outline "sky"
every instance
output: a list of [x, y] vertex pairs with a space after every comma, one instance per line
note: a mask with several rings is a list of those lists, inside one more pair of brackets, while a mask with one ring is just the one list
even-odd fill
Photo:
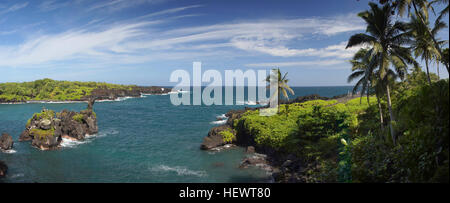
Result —
[[[285, 0], [281, 1], [257, 0], [179, 0], [75, 0], [71, 1], [55, 0], [0, 0], [0, 82], [19, 82], [47, 78], [58, 80], [85, 81], [98, 81], [122, 84], [153, 85], [173, 86], [177, 84], [169, 82], [170, 75], [174, 70], [181, 69], [192, 72], [192, 62], [201, 61], [203, 71], [213, 69], [221, 71], [228, 70], [259, 70], [279, 67], [282, 72], [288, 72], [289, 84], [293, 86], [325, 86], [348, 85], [347, 77], [351, 72], [351, 66], [348, 61], [359, 48], [344, 49], [347, 41], [352, 34], [365, 32], [365, 23], [356, 14], [368, 9], [368, 1], [360, 0]], [[448, 41], [448, 28], [440, 33], [439, 37]], [[440, 77], [448, 78], [446, 69], [440, 65]], [[434, 64], [430, 66], [432, 72], [437, 72]], [[448, 25], [448, 16], [445, 21]]]

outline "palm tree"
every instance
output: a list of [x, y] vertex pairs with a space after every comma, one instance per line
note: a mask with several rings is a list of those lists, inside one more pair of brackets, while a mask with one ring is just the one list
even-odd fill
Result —
[[[416, 58], [420, 56], [425, 62], [427, 75], [428, 79], [428, 82], [431, 86], [431, 80], [429, 70], [429, 62], [433, 60], [437, 62], [440, 61], [441, 56], [439, 52], [434, 45], [432, 39], [436, 35], [438, 31], [446, 27], [445, 23], [440, 21], [436, 23], [433, 29], [431, 29], [431, 34], [434, 36], [430, 36], [427, 30], [429, 30], [429, 22], [427, 18], [424, 25], [421, 20], [416, 17], [417, 16], [412, 15], [411, 20], [409, 24], [410, 33], [414, 40], [412, 42], [412, 47]], [[446, 42], [444, 41], [437, 41], [438, 45], [441, 46]]]
[[[426, 0], [397, 0], [393, 2], [393, 5], [398, 12], [401, 17], [406, 11], [411, 15], [411, 8], [413, 8], [416, 15], [421, 22], [425, 25], [427, 24], [428, 14], [428, 9], [434, 11], [433, 4], [438, 3], [443, 4], [447, 4], [446, 8], [441, 11], [440, 14], [436, 20], [436, 24], [440, 23], [442, 18], [449, 12], [448, 0], [435, 0], [430, 3]], [[426, 30], [431, 37], [433, 44], [439, 55], [442, 55], [443, 53], [439, 43], [432, 31], [428, 26]], [[444, 64], [449, 73], [449, 66], [448, 62]]]
[[[286, 72], [282, 78], [281, 75], [282, 75], [279, 68], [277, 69], [272, 69], [272, 75], [277, 77], [278, 88], [277, 89], [275, 92], [271, 97], [277, 96], [278, 98], [278, 106], [280, 103], [280, 96], [281, 96], [280, 92], [282, 93], [285, 98], [289, 99], [288, 94], [288, 92], [293, 95], [295, 94], [294, 92], [287, 84], [289, 80], [286, 78], [288, 73]], [[265, 81], [270, 83], [270, 76], [268, 76]], [[279, 108], [278, 111], [279, 113]]]
[[[412, 56], [408, 48], [403, 47], [403, 44], [410, 43], [409, 35], [405, 32], [407, 27], [405, 23], [399, 22], [392, 23], [392, 7], [388, 4], [380, 8], [377, 4], [370, 2], [369, 5], [372, 8], [368, 11], [365, 11], [358, 14], [367, 24], [366, 33], [361, 33], [351, 36], [347, 44], [347, 48], [359, 45], [370, 45], [372, 48], [372, 59], [377, 61], [378, 68], [378, 73], [380, 80], [389, 80], [389, 74], [391, 66], [393, 67], [397, 75], [402, 79], [407, 71], [407, 65], [416, 63]], [[388, 106], [390, 117], [390, 121], [389, 123], [391, 136], [394, 144], [396, 144], [396, 135], [392, 123], [396, 120], [393, 112], [390, 94], [391, 89], [389, 81], [382, 84], [386, 92]]]
[[348, 78], [348, 83], [353, 81], [358, 78], [359, 78], [353, 89], [353, 93], [354, 93], [361, 88], [361, 100], [365, 93], [367, 96], [367, 100], [368, 104], [370, 104], [369, 100], [370, 90], [372, 87], [375, 91], [379, 110], [380, 122], [381, 130], [384, 131], [384, 122], [382, 108], [380, 100], [380, 96], [382, 92], [382, 88], [380, 88], [381, 81], [379, 79], [377, 71], [376, 73], [377, 64], [377, 60], [371, 60], [371, 54], [373, 50], [370, 50], [362, 48], [355, 54], [353, 58], [350, 62], [352, 65], [352, 74]]

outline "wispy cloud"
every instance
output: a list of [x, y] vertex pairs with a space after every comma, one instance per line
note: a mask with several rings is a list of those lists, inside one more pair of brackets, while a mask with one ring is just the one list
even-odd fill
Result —
[[107, 55], [111, 55], [120, 50], [120, 43], [138, 36], [141, 36], [145, 34], [141, 29], [150, 23], [146, 22], [139, 22], [139, 23], [124, 25], [118, 25], [105, 30], [94, 32], [86, 30], [72, 30], [56, 35], [47, 35], [28, 41], [17, 47], [0, 47], [0, 66], [13, 66], [33, 64], [39, 64], [62, 60], [75, 60], [80, 58], [91, 59]]
[[24, 8], [28, 6], [29, 3], [28, 2], [24, 2], [22, 3], [18, 3], [11, 6], [3, 10], [0, 10], [0, 15], [16, 11]]
[[281, 67], [291, 67], [318, 66], [332, 66], [345, 63], [345, 61], [343, 60], [318, 60], [314, 61], [304, 61], [288, 62], [284, 62], [264, 63], [245, 64], [246, 67], [258, 68], [262, 68]]
[[141, 5], [147, 3], [160, 3], [164, 1], [165, 0], [131, 0], [133, 1], [127, 0], [109, 0], [111, 1], [103, 2], [95, 4], [87, 9], [89, 11], [97, 10], [100, 9], [104, 9], [112, 11], [120, 10], [136, 6]]
[[66, 1], [60, 2], [56, 0], [45, 0], [47, 1], [43, 1], [38, 7], [43, 11], [50, 11], [55, 10], [60, 8], [65, 7], [70, 5], [71, 1]]
[[[135, 49], [155, 48], [160, 49], [177, 49], [180, 45], [184, 45], [198, 43], [206, 43], [211, 44], [211, 42], [254, 53], [257, 52], [274, 56], [284, 57], [309, 56], [328, 57], [347, 58], [354, 54], [355, 48], [345, 50], [345, 42], [320, 49], [312, 48], [306, 48], [302, 49], [294, 48], [290, 48], [293, 41], [303, 41], [303, 35], [320, 35], [329, 36], [351, 31], [356, 31], [364, 29], [362, 22], [356, 21], [354, 15], [337, 18], [317, 18], [303, 19], [281, 20], [269, 20], [253, 22], [244, 22], [229, 24], [220, 24], [176, 29], [163, 32], [159, 35], [167, 37], [141, 42], [131, 42], [126, 45], [130, 48]], [[343, 25], [348, 28], [342, 29]]]
[[[244, 57], [246, 52], [249, 56], [258, 55], [262, 56], [279, 57], [288, 59], [313, 56], [323, 58], [319, 61], [307, 61], [247, 64], [248, 67], [255, 67], [276, 65], [280, 66], [315, 65], [328, 66], [343, 62], [353, 55], [357, 48], [345, 49], [345, 42], [320, 48], [310, 48], [302, 43], [313, 36], [326, 37], [364, 29], [363, 23], [354, 15], [345, 15], [326, 18], [304, 18], [269, 20], [252, 20], [230, 23], [222, 23], [202, 26], [182, 27], [176, 27], [169, 29], [165, 26], [159, 26], [164, 23], [195, 15], [196, 14], [170, 16], [160, 20], [148, 20], [156, 16], [175, 14], [184, 10], [197, 8], [202, 5], [191, 5], [154, 12], [134, 19], [105, 25], [105, 22], [92, 21], [81, 27], [56, 34], [33, 35], [38, 37], [27, 40], [15, 46], [0, 46], [0, 67], [10, 67], [39, 65], [55, 63], [65, 61], [89, 63], [94, 65], [112, 63], [117, 65], [142, 63], [155, 59], [194, 58], [200, 56], [213, 56], [220, 57], [236, 55], [237, 50]], [[121, 5], [124, 0], [116, 0], [97, 5], [94, 9]], [[48, 9], [52, 8], [52, 3], [47, 4]]]
[[176, 8], [168, 9], [152, 13], [139, 17], [139, 19], [152, 17], [164, 15], [176, 13], [181, 11], [193, 8], [201, 7], [203, 5], [193, 5], [189, 6], [181, 7]]

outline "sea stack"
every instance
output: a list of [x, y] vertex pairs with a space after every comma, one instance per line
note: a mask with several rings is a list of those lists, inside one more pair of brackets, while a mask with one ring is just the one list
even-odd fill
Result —
[[3, 150], [9, 150], [13, 148], [13, 143], [14, 143], [12, 138], [9, 134], [5, 133], [2, 133], [1, 137], [0, 138], [0, 149]]
[[93, 105], [96, 99], [88, 99], [88, 108], [79, 112], [64, 110], [56, 114], [53, 110], [44, 109], [39, 113], [34, 114], [32, 118], [28, 121], [25, 129], [20, 136], [19, 141], [32, 141], [32, 145], [42, 150], [57, 149], [60, 145], [63, 138], [74, 140], [84, 140], [86, 135], [91, 135], [97, 133], [98, 129], [96, 115], [93, 109]]

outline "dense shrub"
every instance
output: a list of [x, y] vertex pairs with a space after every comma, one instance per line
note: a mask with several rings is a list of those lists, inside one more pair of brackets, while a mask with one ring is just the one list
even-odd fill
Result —
[[[427, 84], [425, 74], [418, 72], [409, 75], [408, 79], [398, 84], [393, 96], [394, 109], [397, 116], [397, 121], [394, 126], [397, 132], [398, 139], [398, 143], [395, 147], [387, 137], [387, 132], [381, 132], [376, 129], [362, 131], [356, 134], [351, 146], [352, 150], [352, 172], [353, 180], [357, 182], [449, 182], [449, 111], [449, 79], [433, 82], [431, 86]], [[368, 129], [371, 123], [375, 126], [377, 122], [375, 119], [365, 119], [363, 122]]]

